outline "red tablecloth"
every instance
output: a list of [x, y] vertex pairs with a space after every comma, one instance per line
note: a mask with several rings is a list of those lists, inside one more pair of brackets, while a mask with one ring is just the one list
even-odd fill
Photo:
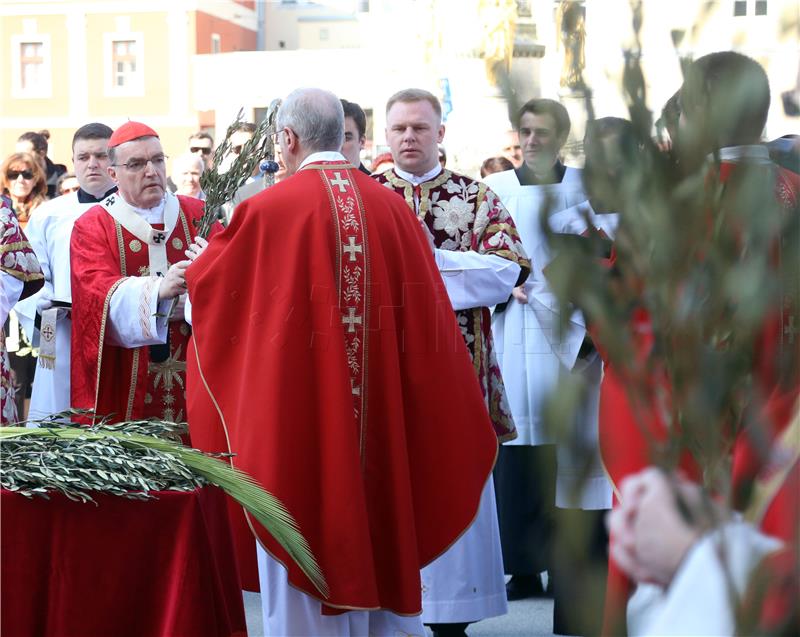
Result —
[[1, 566], [0, 633], [5, 637], [183, 637], [246, 636], [245, 616], [223, 491], [211, 487], [187, 493], [159, 492], [155, 501], [134, 501], [106, 495], [95, 496], [99, 505], [77, 503], [55, 493], [49, 501], [38, 498], [31, 500], [5, 490], [0, 493]]

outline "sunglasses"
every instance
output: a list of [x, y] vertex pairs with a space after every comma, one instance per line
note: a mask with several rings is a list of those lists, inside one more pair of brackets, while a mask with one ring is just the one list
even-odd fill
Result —
[[11, 170], [7, 171], [6, 175], [9, 181], [13, 181], [17, 179], [21, 175], [25, 180], [29, 180], [33, 178], [33, 172], [27, 169], [22, 171], [15, 170]]
[[209, 155], [212, 151], [213, 150], [209, 147], [190, 147], [190, 151], [191, 153], [195, 153], [199, 151], [204, 155]]

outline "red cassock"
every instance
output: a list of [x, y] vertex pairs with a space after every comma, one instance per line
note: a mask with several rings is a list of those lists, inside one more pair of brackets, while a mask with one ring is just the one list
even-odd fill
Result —
[[[71, 398], [73, 408], [92, 409], [99, 415], [113, 415], [115, 421], [151, 417], [179, 422], [185, 420], [185, 360], [190, 328], [185, 321], [169, 321], [169, 354], [165, 361], [151, 362], [149, 347], [127, 348], [107, 343], [107, 325], [111, 296], [125, 277], [149, 275], [148, 247], [117, 222], [102, 206], [98, 205], [87, 211], [75, 222], [70, 247], [72, 282], [72, 333]], [[185, 251], [196, 235], [195, 221], [202, 216], [203, 202], [193, 198], [178, 196], [180, 207], [177, 223], [167, 240], [167, 259], [169, 265], [186, 259]], [[144, 305], [139, 312], [150, 312]]]
[[[670, 389], [665, 374], [657, 368], [647, 370], [649, 395], [635, 403], [628, 389], [631, 381], [604, 356], [605, 364], [599, 407], [599, 440], [602, 460], [615, 489], [615, 503], [620, 483], [624, 478], [652, 465], [675, 437], [667, 428], [655, 397], [660, 393], [668, 407]], [[770, 396], [775, 390], [780, 374], [778, 362], [784, 349], [788, 346], [796, 317], [797, 300], [787, 288], [779, 313], [766, 321], [756, 350], [755, 373], [763, 396]], [[613, 561], [609, 560], [603, 635], [624, 635], [627, 603], [634, 585]], [[654, 340], [650, 318], [643, 309], [633, 314], [631, 326], [637, 361], [644, 364], [652, 351]], [[764, 170], [774, 171], [776, 200], [787, 214], [797, 214], [797, 193], [791, 172], [769, 164]], [[702, 471], [686, 448], [679, 453], [678, 466], [691, 480], [700, 481]], [[723, 184], [736, 177], [736, 163], [722, 163], [720, 169], [720, 180]], [[782, 388], [790, 397], [798, 394], [796, 378], [791, 386]], [[795, 338], [791, 341], [797, 354], [800, 340]], [[742, 463], [746, 451], [738, 450]], [[784, 409], [784, 426], [789, 412]]]
[[231, 223], [188, 270], [194, 344], [187, 359], [189, 420], [193, 443], [206, 450], [234, 452], [233, 464], [251, 475], [288, 507], [318, 560], [330, 591], [325, 599], [273, 539], [256, 522], [252, 523], [260, 543], [288, 569], [290, 583], [323, 602], [323, 611], [386, 609], [403, 615], [421, 612], [420, 568], [446, 550], [472, 522], [496, 456], [497, 440], [467, 351], [425, 236], [402, 199], [342, 161], [310, 164], [289, 179], [245, 201], [237, 209]]

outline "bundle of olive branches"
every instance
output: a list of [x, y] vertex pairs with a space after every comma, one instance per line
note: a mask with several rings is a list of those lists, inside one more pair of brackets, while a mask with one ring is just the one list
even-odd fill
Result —
[[[220, 167], [225, 159], [231, 152], [230, 139], [244, 121], [243, 110], [239, 111], [235, 120], [227, 129], [225, 138], [216, 149], [212, 165], [201, 177], [201, 186], [206, 196], [204, 214], [198, 226], [198, 234], [203, 237], [207, 237], [213, 224], [222, 217], [222, 206], [233, 199], [237, 191], [253, 173], [262, 160], [274, 158], [274, 145], [271, 137], [275, 132], [275, 121], [280, 100], [273, 100], [264, 118], [258, 125], [253, 135], [243, 146], [239, 153], [226, 171], [220, 173]], [[267, 174], [267, 180], [275, 178], [271, 175]]]
[[156, 491], [190, 491], [208, 484], [218, 486], [245, 508], [279, 543], [295, 561], [324, 596], [328, 590], [325, 579], [307, 543], [291, 515], [280, 502], [246, 474], [224, 461], [225, 455], [213, 456], [183, 445], [174, 439], [186, 431], [185, 425], [151, 420], [143, 420], [111, 424], [104, 420], [90, 427], [74, 427], [68, 420], [78, 412], [67, 411], [40, 422], [38, 428], [10, 427], [0, 428], [0, 487], [27, 497], [48, 497], [49, 493], [58, 492], [75, 501], [95, 502], [91, 494], [104, 493], [132, 499], [150, 499]]

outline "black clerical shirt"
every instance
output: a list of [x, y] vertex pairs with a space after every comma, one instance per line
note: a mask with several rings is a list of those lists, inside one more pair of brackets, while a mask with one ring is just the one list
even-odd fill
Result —
[[117, 191], [117, 186], [115, 185], [105, 193], [98, 198], [91, 194], [85, 191], [80, 187], [77, 192], [78, 198], [79, 203], [98, 203], [102, 201], [107, 197]]
[[539, 180], [533, 171], [528, 167], [527, 163], [523, 163], [520, 167], [515, 169], [515, 172], [519, 181], [521, 186], [544, 185], [559, 183], [563, 180], [566, 168], [560, 161], [557, 161], [553, 167], [551, 173], [551, 178], [546, 180]]

